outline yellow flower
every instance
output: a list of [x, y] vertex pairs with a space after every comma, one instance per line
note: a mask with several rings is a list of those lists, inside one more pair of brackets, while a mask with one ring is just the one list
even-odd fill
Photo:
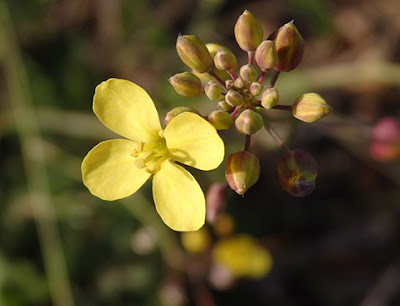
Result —
[[224, 153], [224, 146], [214, 127], [205, 120], [196, 114], [187, 112], [180, 114], [170, 121], [166, 128], [162, 130], [156, 108], [150, 96], [139, 86], [126, 80], [110, 79], [97, 86], [93, 101], [93, 111], [103, 124], [113, 131], [127, 138], [104, 141], [95, 146], [85, 157], [82, 164], [82, 174], [83, 182], [92, 194], [104, 200], [112, 201], [130, 196], [138, 190], [149, 178], [153, 177], [153, 195], [156, 208], [163, 221], [171, 228], [178, 231], [190, 231], [199, 229], [205, 223], [205, 199], [201, 188], [193, 176], [174, 161], [203, 170], [212, 170], [219, 166], [223, 159]]
[[260, 247], [255, 239], [246, 234], [240, 234], [238, 235], [219, 241], [213, 250], [212, 256], [215, 263], [225, 268], [235, 277], [247, 277], [256, 279], [264, 276], [271, 270], [272, 264], [272, 257], [269, 251]]

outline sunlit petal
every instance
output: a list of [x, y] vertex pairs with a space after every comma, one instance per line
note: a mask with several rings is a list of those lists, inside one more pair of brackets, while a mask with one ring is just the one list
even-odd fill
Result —
[[205, 223], [205, 200], [204, 195], [199, 185], [193, 176], [181, 166], [171, 162], [167, 161], [163, 163], [160, 171], [155, 174], [153, 180], [153, 194], [156, 208], [164, 223], [174, 230], [179, 231], [191, 231], [199, 229]]
[[199, 116], [193, 113], [185, 112], [172, 119], [165, 129], [164, 134], [167, 144], [167, 146], [174, 159], [184, 164], [203, 170], [211, 170], [217, 168], [223, 160], [224, 156], [224, 144], [222, 140], [219, 136], [215, 128], [208, 122]]
[[140, 188], [151, 175], [144, 170], [137, 168], [134, 163], [134, 159], [130, 154], [138, 147], [138, 143], [129, 140], [119, 139], [102, 142], [95, 146], [85, 157], [82, 164], [82, 176], [84, 184], [90, 191], [94, 195], [102, 199], [110, 201], [130, 196]]
[[113, 131], [125, 137], [136, 141], [145, 142], [149, 142], [158, 139], [158, 133], [161, 129], [160, 123], [157, 111], [152, 100], [145, 90], [130, 81], [118, 79], [110, 79], [103, 82], [96, 87], [95, 94], [93, 100], [93, 111], [101, 121], [105, 125]]

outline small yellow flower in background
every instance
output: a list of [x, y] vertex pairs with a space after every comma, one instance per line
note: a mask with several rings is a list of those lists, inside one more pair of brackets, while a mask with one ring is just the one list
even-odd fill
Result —
[[199, 229], [205, 223], [205, 199], [202, 189], [192, 175], [174, 161], [203, 170], [211, 170], [217, 168], [222, 162], [224, 155], [224, 146], [223, 142], [212, 125], [196, 114], [187, 112], [180, 114], [171, 120], [166, 128], [162, 130], [156, 108], [152, 100], [145, 90], [130, 81], [117, 79], [110, 79], [97, 86], [93, 101], [93, 111], [103, 124], [113, 131], [126, 138], [104, 141], [95, 146], [85, 157], [81, 166], [83, 182], [92, 194], [104, 200], [112, 201], [130, 196], [138, 190], [149, 178], [153, 177], [153, 196], [156, 208], [164, 223], [174, 230], [179, 231], [191, 231]]
[[234, 277], [238, 277], [261, 278], [269, 272], [272, 266], [272, 257], [268, 250], [264, 249], [258, 245], [256, 240], [247, 234], [239, 234], [218, 242], [213, 251], [212, 256], [215, 263], [226, 268]]
[[209, 233], [205, 227], [204, 227], [197, 231], [185, 232], [181, 234], [181, 242], [183, 247], [188, 253], [195, 254], [199, 254], [206, 251], [209, 247], [211, 243], [211, 238]]

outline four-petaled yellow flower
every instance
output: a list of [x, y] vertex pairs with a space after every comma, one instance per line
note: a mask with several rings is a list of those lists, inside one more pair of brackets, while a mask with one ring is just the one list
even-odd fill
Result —
[[224, 146], [223, 142], [212, 125], [196, 114], [187, 112], [180, 114], [171, 120], [165, 129], [161, 128], [157, 111], [151, 98], [140, 86], [126, 80], [110, 79], [97, 86], [93, 101], [93, 111], [103, 124], [113, 131], [127, 138], [104, 141], [95, 146], [85, 157], [82, 164], [82, 173], [83, 181], [93, 195], [105, 200], [115, 200], [127, 197], [136, 192], [149, 178], [153, 177], [153, 195], [156, 208], [163, 221], [171, 228], [178, 231], [190, 231], [199, 229], [205, 223], [205, 199], [201, 188], [193, 176], [174, 161], [203, 170], [212, 170], [219, 166], [224, 156]]

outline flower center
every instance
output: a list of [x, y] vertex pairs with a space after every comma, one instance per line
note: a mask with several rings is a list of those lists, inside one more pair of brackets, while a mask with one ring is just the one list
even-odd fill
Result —
[[157, 141], [149, 143], [141, 143], [143, 142], [138, 143], [138, 148], [134, 150], [131, 154], [134, 158], [134, 162], [136, 167], [140, 169], [144, 169], [148, 172], [152, 174], [156, 173], [160, 168], [161, 164], [165, 161], [170, 158], [170, 155], [166, 143], [165, 138], [162, 137], [162, 134], [160, 134], [161, 137]]

